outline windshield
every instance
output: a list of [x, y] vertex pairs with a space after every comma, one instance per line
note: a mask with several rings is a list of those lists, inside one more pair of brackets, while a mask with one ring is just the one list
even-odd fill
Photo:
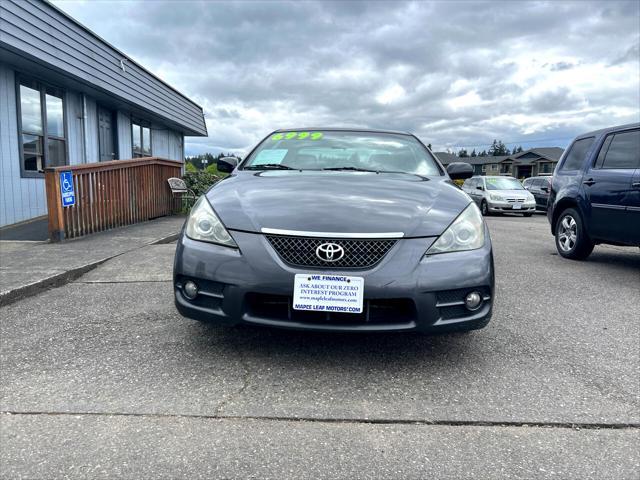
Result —
[[490, 190], [523, 190], [524, 188], [521, 183], [517, 180], [513, 178], [485, 178], [487, 189]]
[[289, 168], [303, 170], [358, 170], [382, 172], [400, 172], [427, 176], [442, 175], [434, 159], [417, 139], [408, 135], [385, 133], [329, 131], [292, 131], [273, 134], [264, 140], [242, 165], [241, 169], [285, 169]]

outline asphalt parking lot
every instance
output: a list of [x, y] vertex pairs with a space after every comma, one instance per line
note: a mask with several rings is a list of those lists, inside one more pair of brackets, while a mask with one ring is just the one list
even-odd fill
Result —
[[639, 478], [640, 470], [640, 250], [598, 246], [587, 262], [572, 262], [557, 256], [545, 217], [489, 217], [497, 271], [497, 297], [493, 320], [486, 329], [470, 333], [435, 336], [314, 334], [252, 328], [220, 329], [181, 318], [173, 308], [171, 274], [174, 245], [154, 245], [117, 257], [71, 283], [0, 309], [1, 412], [0, 455], [2, 478], [104, 477], [273, 478]]

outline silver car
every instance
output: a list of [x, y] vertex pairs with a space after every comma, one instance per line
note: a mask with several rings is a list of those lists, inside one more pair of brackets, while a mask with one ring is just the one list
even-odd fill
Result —
[[531, 193], [526, 190], [518, 180], [512, 177], [500, 176], [476, 176], [466, 180], [463, 185], [462, 189], [473, 199], [480, 208], [483, 215], [487, 215], [491, 213], [521, 213], [526, 217], [532, 216], [535, 211], [536, 205], [535, 199]]

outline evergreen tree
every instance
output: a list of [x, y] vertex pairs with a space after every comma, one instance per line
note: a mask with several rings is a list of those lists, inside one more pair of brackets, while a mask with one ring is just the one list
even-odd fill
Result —
[[475, 147], [472, 151], [470, 156], [473, 157], [477, 157], [477, 154], [475, 149]]
[[469, 156], [467, 150], [463, 148], [464, 149], [459, 150], [458, 155], [458, 157], [463, 158], [467, 157]]
[[498, 140], [494, 139], [492, 144], [488, 152], [489, 156], [499, 156], [508, 155], [510, 154], [509, 150], [503, 142]]

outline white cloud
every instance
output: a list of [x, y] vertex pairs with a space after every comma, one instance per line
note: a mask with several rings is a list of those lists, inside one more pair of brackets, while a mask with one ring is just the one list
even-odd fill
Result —
[[434, 147], [488, 145], [495, 138], [520, 143], [539, 138], [554, 138], [552, 144], [563, 146], [578, 133], [609, 125], [640, 120], [640, 3], [636, 1], [520, 2], [399, 2], [195, 2], [157, 1], [97, 2], [53, 0], [62, 8], [204, 107], [210, 138], [187, 138], [187, 153], [220, 150], [245, 151], [275, 128], [309, 126], [364, 126], [412, 131]]
[[406, 93], [405, 89], [401, 85], [395, 84], [386, 88], [376, 95], [376, 101], [383, 105], [387, 105], [396, 102], [404, 97]]
[[483, 104], [481, 97], [474, 91], [470, 91], [463, 95], [458, 96], [451, 99], [447, 101], [448, 105], [455, 110], [478, 106]]

